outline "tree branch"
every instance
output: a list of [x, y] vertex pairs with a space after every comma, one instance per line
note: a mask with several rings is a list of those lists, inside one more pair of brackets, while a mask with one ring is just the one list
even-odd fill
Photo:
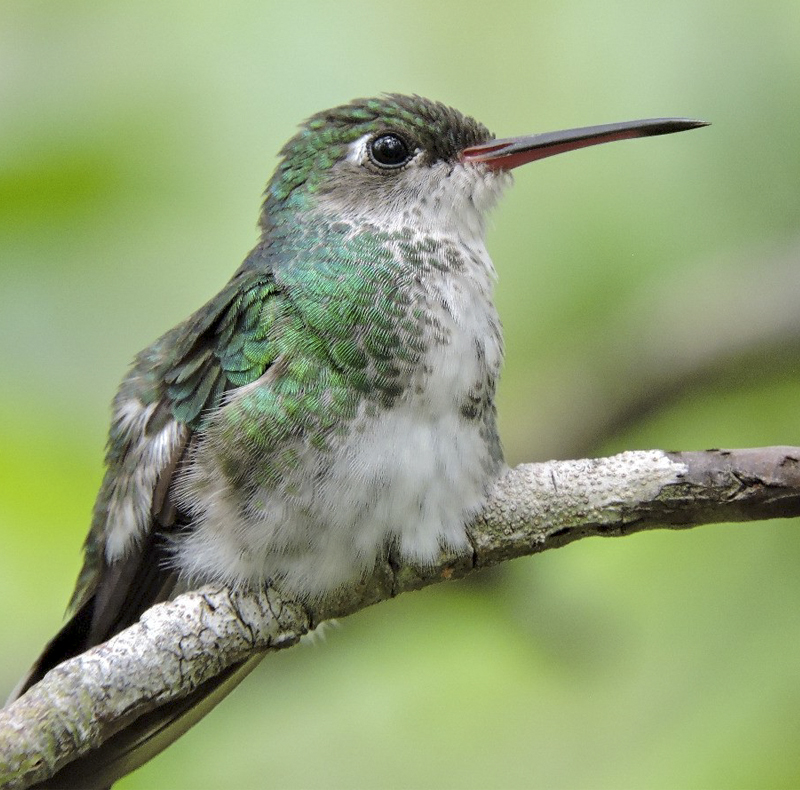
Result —
[[371, 575], [312, 608], [281, 599], [277, 591], [239, 592], [209, 586], [149, 609], [139, 622], [112, 639], [55, 668], [42, 681], [0, 713], [0, 787], [22, 789], [48, 778], [63, 766], [100, 745], [133, 720], [167, 702], [184, 697], [227, 668], [258, 654], [291, 646], [322, 621], [346, 615], [377, 602], [517, 557], [537, 553], [589, 536], [621, 536], [655, 528], [687, 528], [720, 521], [742, 521], [800, 515], [800, 447], [775, 447], [745, 450], [665, 453], [661, 451], [626, 452], [609, 458], [521, 465], [503, 475], [470, 527], [473, 555], [443, 555], [434, 567], [412, 567], [391, 556], [377, 566]]

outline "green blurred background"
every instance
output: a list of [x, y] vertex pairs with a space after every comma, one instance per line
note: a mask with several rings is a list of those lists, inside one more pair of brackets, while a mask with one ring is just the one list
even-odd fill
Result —
[[[800, 301], [800, 3], [794, 0], [752, 2], [591, 0], [440, 3], [322, 2], [4, 2], [0, 9], [0, 596], [0, 694], [11, 686], [58, 624], [77, 572], [80, 546], [100, 477], [109, 401], [132, 355], [215, 293], [254, 243], [259, 196], [282, 145], [300, 120], [319, 109], [380, 91], [414, 92], [447, 102], [482, 120], [501, 136], [649, 116], [682, 115], [711, 120], [709, 130], [594, 148], [525, 167], [494, 217], [488, 244], [500, 274], [497, 298], [507, 335], [507, 363], [498, 400], [508, 462], [609, 453], [625, 449], [798, 444]], [[118, 786], [122, 788], [781, 788], [800, 787], [800, 543], [795, 522], [775, 522], [582, 542], [460, 583], [404, 597], [347, 619], [320, 641], [271, 658], [229, 700], [172, 748]]]

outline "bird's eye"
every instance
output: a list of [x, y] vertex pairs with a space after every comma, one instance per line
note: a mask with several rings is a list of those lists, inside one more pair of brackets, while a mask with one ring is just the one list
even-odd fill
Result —
[[387, 169], [397, 168], [408, 162], [412, 155], [406, 142], [396, 134], [388, 133], [375, 138], [370, 142], [368, 150], [371, 160], [380, 167]]

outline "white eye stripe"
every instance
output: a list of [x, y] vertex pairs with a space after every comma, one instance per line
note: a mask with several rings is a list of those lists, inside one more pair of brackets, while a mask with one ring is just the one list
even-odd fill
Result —
[[356, 164], [360, 164], [366, 161], [368, 157], [367, 146], [372, 137], [372, 133], [367, 133], [350, 144], [348, 153], [346, 160]]

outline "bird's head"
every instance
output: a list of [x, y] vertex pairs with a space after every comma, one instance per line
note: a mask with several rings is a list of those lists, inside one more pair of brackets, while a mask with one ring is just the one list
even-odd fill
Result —
[[262, 223], [267, 229], [288, 216], [294, 221], [302, 216], [313, 221], [320, 211], [330, 218], [372, 225], [386, 229], [411, 224], [417, 227], [445, 226], [451, 222], [473, 222], [496, 201], [508, 179], [504, 172], [472, 167], [461, 158], [465, 150], [492, 140], [493, 136], [484, 125], [445, 105], [418, 97], [393, 94], [377, 98], [361, 99], [317, 114], [308, 119], [281, 151], [282, 159], [267, 188]]
[[360, 99], [310, 117], [281, 151], [281, 162], [267, 187], [261, 222], [265, 232], [291, 221], [344, 221], [390, 230], [410, 225], [419, 229], [475, 235], [483, 234], [483, 218], [510, 182], [510, 169], [551, 155], [607, 141], [674, 132], [706, 124], [678, 118], [637, 121], [498, 140], [481, 123], [445, 105], [416, 96], [391, 94], [376, 98]]

